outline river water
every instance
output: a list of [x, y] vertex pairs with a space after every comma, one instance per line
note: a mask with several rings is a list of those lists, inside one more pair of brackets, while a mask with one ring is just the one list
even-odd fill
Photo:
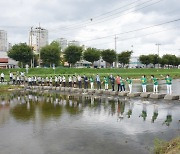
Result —
[[125, 97], [117, 98], [102, 96], [89, 96], [81, 94], [72, 95], [66, 94], [59, 94], [54, 92], [44, 93], [39, 93], [27, 92], [23, 91], [0, 96], [0, 153], [3, 154], [71, 154], [115, 154], [119, 153], [126, 154], [144, 154], [152, 153], [153, 151], [154, 140], [157, 138], [165, 140], [169, 140], [180, 135], [180, 101], [149, 100], [137, 98], [138, 99], [129, 99]]

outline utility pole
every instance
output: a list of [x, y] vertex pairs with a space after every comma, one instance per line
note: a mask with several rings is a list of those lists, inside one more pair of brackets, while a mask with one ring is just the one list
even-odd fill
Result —
[[[158, 48], [158, 58], [160, 57], [160, 53], [159, 55], [160, 49], [160, 45], [162, 44], [157, 43], [156, 45]], [[158, 61], [158, 69], [159, 67], [159, 59]]]
[[117, 48], [117, 40], [118, 38], [115, 34], [115, 39], [114, 37], [115, 43], [115, 49], [116, 55], [115, 68], [118, 68], [118, 61]]

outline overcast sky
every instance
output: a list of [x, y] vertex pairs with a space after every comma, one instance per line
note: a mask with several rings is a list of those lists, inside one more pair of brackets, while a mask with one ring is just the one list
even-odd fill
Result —
[[124, 50], [134, 50], [134, 57], [142, 54], [157, 53], [157, 48], [156, 43], [160, 43], [160, 55], [167, 53], [172, 54], [180, 55], [180, 21], [153, 27], [133, 32], [128, 32], [135, 30], [175, 20], [180, 18], [180, 0], [103, 0], [0, 0], [0, 29], [6, 30], [8, 33], [8, 42], [15, 44], [21, 42], [28, 42], [28, 32], [31, 26], [37, 27], [40, 23], [42, 27], [49, 30], [49, 42], [61, 37], [66, 38], [69, 40], [77, 40], [87, 46], [95, 47], [100, 49], [104, 49], [108, 48], [113, 49], [115, 48], [114, 38], [116, 33], [121, 35], [117, 35], [117, 51], [120, 52]]

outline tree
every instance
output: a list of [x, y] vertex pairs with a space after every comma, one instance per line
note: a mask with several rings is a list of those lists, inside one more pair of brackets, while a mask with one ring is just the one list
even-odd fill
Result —
[[122, 64], [124, 68], [124, 65], [129, 64], [131, 56], [133, 52], [131, 51], [123, 51], [125, 52], [120, 52], [122, 53], [118, 54], [118, 62]]
[[83, 54], [83, 58], [88, 61], [92, 63], [95, 61], [98, 61], [100, 58], [100, 51], [94, 48], [88, 48]]
[[106, 49], [108, 50], [103, 50], [101, 53], [102, 59], [107, 62], [111, 65], [112, 65], [112, 63], [116, 61], [116, 52], [114, 50]]
[[60, 55], [61, 49], [59, 43], [55, 41], [54, 41], [49, 45], [44, 46], [46, 47], [41, 48], [40, 53], [42, 61], [44, 65], [49, 65], [51, 68], [52, 64], [55, 64], [57, 66], [59, 64], [60, 60]]
[[147, 68], [147, 65], [151, 63], [151, 60], [149, 55], [141, 55], [139, 58], [140, 62], [145, 65], [146, 65]]
[[151, 62], [154, 66], [155, 68], [155, 65], [159, 63], [160, 61], [160, 59], [158, 55], [156, 54], [151, 54], [147, 56], [151, 57], [150, 58], [150, 64]]
[[81, 59], [83, 49], [81, 48], [83, 47], [74, 46], [70, 46], [66, 48], [64, 52], [64, 57], [66, 61], [71, 65], [68, 66], [73, 65], [78, 61]]
[[21, 43], [19, 44], [15, 44], [12, 48], [12, 49], [8, 51], [8, 57], [9, 57], [15, 60], [20, 62], [22, 67], [24, 65], [26, 64], [30, 64], [31, 59], [32, 61], [33, 56], [33, 52], [31, 47], [30, 47], [25, 43]]
[[162, 66], [167, 65], [168, 65], [169, 68], [169, 65], [173, 65], [174, 66], [178, 64], [176, 64], [177, 62], [177, 57], [175, 55], [167, 54], [165, 56], [164, 54], [162, 58], [161, 59], [161, 65], [164, 65]]

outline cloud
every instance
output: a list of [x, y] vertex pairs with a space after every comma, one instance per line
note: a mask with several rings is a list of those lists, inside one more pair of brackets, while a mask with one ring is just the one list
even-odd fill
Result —
[[[156, 4], [140, 9], [141, 7], [159, 1], [157, 0], [153, 0], [145, 4], [140, 7], [139, 5], [147, 1], [127, 0], [128, 1], [119, 0], [121, 1], [111, 0], [68, 0], [18, 0], [0, 0], [0, 29], [5, 29], [8, 33], [8, 41], [12, 43], [28, 42], [28, 32], [31, 26], [37, 26], [41, 22], [41, 26], [49, 30], [49, 37], [50, 41], [54, 40], [60, 37], [64, 37], [70, 40], [78, 39], [83, 44], [101, 49], [108, 48], [114, 49], [114, 36], [109, 37], [102, 39], [96, 39], [98, 38], [112, 35], [154, 25], [179, 18], [180, 10], [179, 8], [180, 4], [177, 0], [163, 0]], [[131, 45], [134, 45], [134, 55], [139, 55], [143, 53], [148, 54], [156, 51], [155, 43], [161, 43], [162, 45], [161, 49], [167, 51], [161, 53], [169, 53], [169, 49], [172, 54], [179, 54], [176, 50], [180, 48], [178, 41], [180, 39], [179, 30], [180, 22], [175, 22], [169, 24], [140, 31], [118, 35], [117, 44], [117, 48], [118, 52], [131, 49]], [[147, 35], [151, 33], [157, 34]], [[160, 33], [156, 33], [156, 32], [163, 31]], [[87, 42], [86, 40], [93, 40]]]

